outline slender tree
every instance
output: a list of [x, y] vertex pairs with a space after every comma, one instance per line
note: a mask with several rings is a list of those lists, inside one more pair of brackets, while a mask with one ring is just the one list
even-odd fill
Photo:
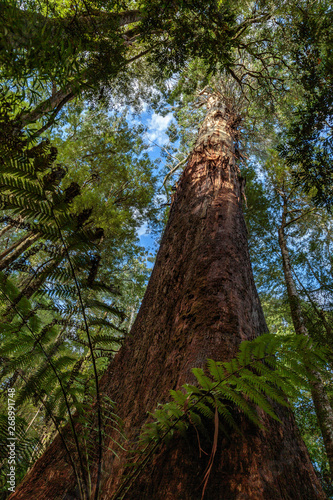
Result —
[[[234, 357], [242, 340], [252, 339], [267, 330], [253, 279], [247, 244], [247, 234], [242, 212], [242, 178], [236, 162], [234, 143], [237, 132], [238, 119], [230, 103], [224, 102], [219, 95], [212, 94], [207, 97], [208, 112], [177, 189], [154, 269], [139, 313], [124, 345], [101, 380], [101, 390], [116, 402], [118, 415], [124, 420], [128, 442], [135, 442], [149, 412], [168, 398], [169, 391], [194, 380], [191, 368], [205, 367], [206, 359], [228, 360]], [[206, 499], [286, 499], [314, 499], [325, 498], [291, 414], [287, 410], [277, 407], [280, 424], [262, 414], [263, 428], [256, 427], [241, 413], [236, 415], [242, 434], [230, 430], [216, 442], [215, 459], [206, 491]], [[104, 456], [101, 498], [156, 499], [166, 498], [192, 500], [202, 498], [200, 487], [209, 458], [201, 455], [195, 436], [192, 441], [174, 439], [168, 447], [162, 447], [123, 497], [121, 484], [129, 457], [126, 452], [119, 452], [117, 459], [110, 450]], [[16, 500], [31, 498], [77, 498], [74, 481], [67, 464], [61, 441], [57, 438], [37, 462], [24, 482], [10, 498]], [[107, 446], [112, 449], [112, 429], [108, 428]]]
[[[261, 299], [264, 305], [265, 317], [272, 331], [283, 331], [286, 335], [289, 329], [302, 336], [307, 336], [330, 349], [331, 343], [331, 329], [330, 325], [331, 307], [330, 247], [331, 237], [327, 230], [330, 225], [330, 218], [326, 211], [314, 206], [309, 196], [293, 186], [293, 170], [280, 160], [276, 150], [270, 149], [261, 173], [265, 172], [265, 180], [260, 179], [251, 172], [247, 177], [247, 221], [250, 233], [250, 254]], [[328, 478], [329, 462], [332, 443], [332, 410], [331, 405], [330, 362], [327, 366], [328, 376], [324, 377], [309, 368], [304, 357], [305, 366], [310, 382], [309, 389], [295, 399], [294, 404], [297, 420], [309, 449], [313, 463], [325, 483]]]
[[[288, 210], [288, 196], [284, 193], [280, 191], [283, 201], [283, 210], [281, 224], [278, 230], [279, 242], [281, 253], [285, 280], [292, 319], [295, 331], [299, 334], [308, 336], [309, 334], [302, 311], [300, 298], [297, 291], [293, 275], [287, 243], [286, 228], [293, 220], [287, 222], [287, 215], [291, 213]], [[320, 429], [322, 434], [332, 476], [333, 466], [333, 410], [328, 395], [325, 390], [324, 383], [320, 375], [312, 370], [308, 370], [311, 378], [311, 393]]]

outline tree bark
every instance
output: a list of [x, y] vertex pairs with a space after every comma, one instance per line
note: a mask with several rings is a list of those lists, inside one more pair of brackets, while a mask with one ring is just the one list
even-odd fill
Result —
[[[251, 339], [267, 330], [253, 278], [247, 244], [247, 233], [241, 206], [241, 179], [235, 161], [233, 141], [233, 115], [213, 94], [208, 101], [208, 112], [193, 151], [179, 183], [159, 252], [140, 310], [130, 333], [101, 381], [101, 391], [109, 395], [116, 404], [116, 412], [124, 421], [128, 447], [135, 442], [148, 415], [158, 404], [169, 400], [169, 389], [176, 389], [186, 382], [194, 382], [192, 367], [205, 367], [206, 359], [227, 360], [235, 356], [241, 341]], [[278, 406], [277, 411], [282, 423], [278, 423], [263, 415], [264, 430], [252, 425], [241, 413], [238, 418], [243, 435], [233, 433], [219, 438], [215, 460], [205, 495], [205, 500], [252, 500], [321, 499], [325, 498], [291, 414]], [[189, 432], [189, 440], [173, 439], [171, 445], [160, 450], [125, 496], [125, 500], [197, 500], [201, 498], [202, 482], [208, 456], [200, 457], [196, 437]], [[36, 464], [24, 482], [10, 498], [11, 500], [36, 499], [77, 499], [73, 478], [58, 437]], [[126, 463], [132, 458], [117, 449], [118, 459], [108, 450], [104, 456], [101, 500], [111, 500], [123, 477]], [[105, 434], [118, 439], [108, 427]], [[111, 437], [106, 445], [112, 447]]]
[[[333, 410], [328, 396], [325, 390], [323, 381], [319, 373], [309, 370], [309, 374], [312, 378], [311, 383], [311, 393], [314, 405], [319, 426], [321, 431], [330, 468], [331, 478], [333, 477]], [[285, 279], [287, 290], [290, 309], [293, 323], [296, 334], [309, 336], [305, 323], [302, 312], [300, 299], [296, 287], [293, 277], [289, 253], [286, 240], [285, 232], [287, 205], [287, 200], [284, 198], [284, 206], [281, 224], [279, 228], [279, 244], [281, 251]]]

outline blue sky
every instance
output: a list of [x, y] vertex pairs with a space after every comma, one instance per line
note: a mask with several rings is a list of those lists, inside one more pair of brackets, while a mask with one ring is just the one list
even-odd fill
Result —
[[[162, 148], [167, 146], [168, 142], [168, 137], [166, 134], [167, 129], [171, 123], [173, 119], [172, 113], [168, 113], [166, 116], [162, 116], [148, 110], [144, 109], [139, 118], [135, 118], [133, 121], [140, 123], [147, 127], [147, 131], [144, 135], [144, 140], [149, 147], [148, 152], [151, 159], [155, 160], [161, 157]], [[156, 245], [154, 248], [154, 240], [151, 235], [147, 231], [147, 225], [145, 224], [139, 228], [138, 233], [141, 245], [152, 253], [156, 253]], [[160, 166], [163, 167], [163, 159]]]

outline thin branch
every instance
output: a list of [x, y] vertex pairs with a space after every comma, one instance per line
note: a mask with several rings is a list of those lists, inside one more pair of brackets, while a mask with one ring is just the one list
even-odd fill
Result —
[[310, 209], [305, 212], [299, 216], [289, 221], [284, 224], [284, 227], [286, 227], [291, 224], [292, 224], [306, 215], [315, 210], [316, 210], [316, 206], [315, 208]]
[[56, 107], [53, 111], [50, 117], [46, 123], [37, 131], [32, 135], [32, 138], [35, 138], [42, 134], [45, 131], [54, 123], [58, 113], [65, 105], [75, 97], [75, 93], [69, 92], [63, 99]]
[[296, 279], [300, 285], [306, 295], [318, 317], [323, 323], [326, 331], [328, 335], [331, 335], [332, 331], [332, 329], [328, 323], [323, 312], [320, 310], [318, 308], [307, 289], [305, 288], [303, 284], [300, 280], [295, 271], [296, 270], [292, 270], [293, 273]]
[[166, 189], [166, 182], [168, 179], [181, 165], [187, 161], [190, 155], [189, 154], [186, 158], [181, 161], [169, 172], [167, 174], [164, 179], [163, 184], [163, 185]]

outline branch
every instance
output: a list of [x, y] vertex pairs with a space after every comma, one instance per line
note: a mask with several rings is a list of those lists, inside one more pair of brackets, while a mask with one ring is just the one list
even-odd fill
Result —
[[45, 131], [54, 123], [58, 113], [63, 107], [66, 104], [70, 101], [75, 97], [75, 93], [69, 93], [64, 98], [53, 111], [50, 117], [46, 123], [38, 130], [33, 134], [32, 138], [35, 138], [42, 134]]
[[[14, 122], [17, 127], [21, 128], [42, 118], [46, 114], [51, 112], [52, 113], [49, 119], [43, 127], [34, 133], [33, 137], [37, 137], [51, 126], [54, 122], [58, 113], [63, 107], [66, 104], [82, 93], [83, 87], [78, 86], [75, 88], [74, 84], [68, 84], [68, 85], [56, 92], [40, 104], [32, 111], [23, 112], [15, 117]], [[157, 44], [155, 46], [143, 51], [129, 59], [124, 63], [127, 65], [142, 57], [151, 51]], [[81, 75], [81, 81], [82, 79], [83, 75]]]
[[284, 224], [284, 227], [286, 227], [291, 224], [295, 222], [303, 217], [309, 213], [317, 209], [315, 208], [317, 207], [310, 209], [299, 216], [291, 220]]
[[[37, 106], [33, 111], [23, 112], [15, 117], [14, 123], [23, 127], [40, 119], [47, 113], [52, 112], [56, 109], [60, 110], [66, 103], [74, 97], [74, 87], [69, 84], [62, 89], [54, 93], [51, 97], [47, 99]], [[53, 121], [56, 117], [52, 116]]]
[[190, 155], [189, 154], [186, 158], [181, 161], [169, 172], [167, 174], [164, 179], [163, 184], [164, 187], [166, 183], [166, 182], [171, 175], [184, 163], [187, 161]]
[[[323, 323], [326, 331], [328, 335], [331, 335], [332, 331], [332, 329], [328, 323], [324, 313], [323, 312], [323, 311], [318, 308], [316, 304], [313, 300], [310, 294], [303, 284], [300, 280], [295, 271], [293, 269], [293, 273], [296, 279], [302, 288], [307, 297], [311, 304], [318, 317]], [[315, 275], [316, 279], [319, 279], [316, 277]]]

